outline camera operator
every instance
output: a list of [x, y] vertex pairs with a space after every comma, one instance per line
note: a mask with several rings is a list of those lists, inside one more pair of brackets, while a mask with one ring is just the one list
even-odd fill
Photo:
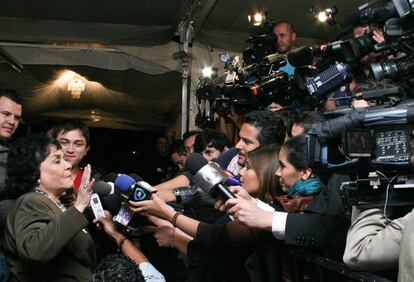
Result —
[[[273, 28], [273, 32], [275, 36], [276, 40], [277, 50], [282, 54], [286, 54], [295, 48], [296, 36], [295, 28], [291, 22], [281, 21], [274, 24]], [[289, 76], [294, 75], [294, 67], [287, 61], [287, 65], [279, 69], [289, 74]]]
[[[295, 28], [292, 23], [285, 21], [276, 22], [273, 26], [273, 32], [276, 41], [277, 49], [281, 54], [286, 54], [295, 48], [296, 36]], [[278, 69], [285, 72], [290, 76], [293, 76], [295, 68], [290, 64], [288, 60], [286, 60], [286, 65]], [[278, 111], [284, 109], [284, 107], [278, 103], [272, 102], [269, 106], [269, 111]]]

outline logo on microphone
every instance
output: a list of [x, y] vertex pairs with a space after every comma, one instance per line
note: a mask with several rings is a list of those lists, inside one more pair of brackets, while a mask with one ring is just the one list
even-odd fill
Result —
[[133, 191], [132, 196], [132, 200], [135, 201], [141, 201], [146, 200], [148, 196], [145, 190], [139, 187], [136, 187]]
[[214, 169], [209, 169], [205, 171], [203, 171], [203, 177], [207, 182], [214, 183], [216, 179], [220, 176], [218, 171]]

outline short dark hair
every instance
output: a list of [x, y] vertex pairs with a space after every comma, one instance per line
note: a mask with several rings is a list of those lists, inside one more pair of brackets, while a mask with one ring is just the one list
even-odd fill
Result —
[[221, 152], [223, 151], [226, 146], [229, 146], [229, 142], [227, 136], [223, 133], [216, 130], [210, 129], [206, 129], [197, 134], [197, 135], [195, 139], [194, 146], [194, 152], [196, 152], [200, 153], [205, 150], [208, 146], [213, 147]]
[[22, 99], [20, 95], [14, 90], [10, 89], [0, 89], [0, 98], [3, 97], [5, 97], [20, 105], [22, 104]]
[[283, 119], [286, 130], [286, 133], [290, 139], [292, 136], [291, 132], [294, 120], [295, 114], [295, 113], [287, 108], [286, 108], [277, 112], [280, 116]]
[[260, 130], [260, 132], [257, 138], [261, 146], [272, 144], [276, 144], [281, 145], [284, 141], [286, 129], [284, 122], [281, 116], [277, 112], [265, 111], [252, 111], [246, 115], [244, 123], [247, 123], [255, 127]]
[[90, 279], [90, 282], [145, 282], [144, 278], [137, 264], [132, 260], [124, 255], [119, 253], [115, 253], [107, 256], [101, 261], [97, 267], [93, 272]]
[[57, 137], [60, 133], [65, 133], [74, 130], [79, 130], [84, 137], [86, 141], [86, 145], [89, 146], [90, 144], [90, 138], [89, 129], [85, 124], [85, 123], [79, 120], [63, 120], [54, 125], [50, 132], [51, 136], [51, 137], [56, 139]]
[[284, 24], [288, 25], [291, 31], [292, 32], [296, 33], [296, 31], [295, 27], [291, 22], [285, 21], [279, 21], [275, 22], [272, 26], [272, 30], [275, 26], [282, 24]]
[[294, 120], [294, 124], [300, 125], [304, 129], [304, 133], [305, 133], [315, 124], [320, 123], [325, 121], [326, 119], [320, 112], [312, 111], [305, 111], [295, 116]]
[[194, 135], [196, 135], [201, 132], [198, 130], [190, 130], [192, 131], [188, 131], [183, 134], [183, 140], [184, 140]]
[[40, 165], [50, 153], [50, 147], [53, 145], [60, 149], [60, 144], [55, 140], [43, 134], [35, 134], [22, 137], [18, 139], [11, 145], [8, 156], [7, 171], [7, 177], [6, 194], [8, 198], [16, 199], [20, 196], [33, 190], [40, 176]]
[[171, 154], [176, 153], [180, 155], [186, 155], [186, 151], [184, 145], [184, 143], [182, 139], [177, 139], [179, 140], [175, 140], [171, 145]]

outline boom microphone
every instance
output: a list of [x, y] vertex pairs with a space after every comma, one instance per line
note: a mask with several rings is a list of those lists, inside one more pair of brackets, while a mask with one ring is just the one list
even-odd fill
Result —
[[194, 175], [193, 180], [203, 191], [211, 195], [217, 194], [226, 200], [237, 197], [231, 192], [228, 189], [223, 183], [226, 183], [227, 177], [221, 169], [219, 165], [213, 162], [208, 163], [206, 159], [202, 155], [197, 153], [192, 153], [187, 159], [185, 163], [185, 167]]

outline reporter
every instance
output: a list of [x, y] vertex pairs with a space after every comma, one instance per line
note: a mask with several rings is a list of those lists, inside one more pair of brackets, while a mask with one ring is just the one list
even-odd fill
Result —
[[[277, 168], [278, 164], [277, 154], [279, 150], [277, 146], [267, 146], [250, 152], [249, 155], [248, 167], [247, 167], [240, 171], [241, 176], [241, 180], [243, 183], [243, 189], [249, 193], [252, 201], [257, 202], [251, 196], [257, 197], [264, 201], [271, 201], [271, 200], [275, 194], [275, 188], [277, 185], [277, 178], [274, 172]], [[154, 194], [152, 200], [136, 202], [129, 202], [134, 212], [146, 215], [154, 215], [173, 222], [182, 230], [189, 235], [193, 237], [196, 235], [198, 226], [200, 222], [180, 214], [177, 216], [176, 212], [169, 207], [161, 198]], [[236, 190], [238, 188], [232, 188]]]
[[299, 135], [289, 140], [283, 145], [279, 155], [279, 167], [276, 173], [280, 178], [281, 189], [288, 195], [276, 198], [277, 209], [272, 211], [264, 210], [244, 199], [231, 199], [226, 202], [229, 212], [233, 214], [237, 220], [250, 227], [271, 231], [278, 240], [285, 240], [285, 244], [323, 249], [331, 251], [341, 249], [345, 239], [346, 223], [341, 200], [337, 187], [327, 187], [313, 173], [307, 165], [306, 157], [305, 136]]
[[43, 135], [33, 135], [22, 138], [13, 145], [10, 150], [7, 169], [9, 182], [8, 192], [18, 198], [15, 205], [8, 215], [5, 236], [6, 259], [10, 269], [12, 281], [88, 281], [92, 268], [95, 264], [95, 253], [94, 244], [86, 228], [88, 222], [82, 213], [89, 204], [92, 192], [93, 181], [89, 181], [91, 169], [89, 164], [85, 169], [74, 205], [67, 209], [60, 203], [59, 198], [65, 191], [72, 188], [71, 165], [65, 161], [59, 143]]
[[[260, 234], [237, 222], [232, 222], [220, 225], [213, 225], [200, 222], [183, 215], [172, 210], [157, 196], [153, 194], [153, 200], [134, 203], [130, 204], [136, 207], [133, 209], [141, 214], [152, 214], [166, 219], [190, 236], [194, 237], [194, 240], [188, 242], [185, 248], [190, 264], [188, 277], [197, 278], [203, 277], [206, 281], [213, 281], [218, 277], [227, 277], [237, 281], [248, 281], [248, 275], [245, 273], [244, 264], [247, 258], [251, 255], [258, 244], [260, 238]], [[277, 180], [275, 173], [278, 163], [277, 155], [279, 150], [277, 146], [270, 146], [257, 149], [248, 153], [248, 168], [242, 174], [242, 180], [244, 183], [244, 187], [233, 187], [233, 191], [238, 191], [246, 197], [246, 190], [263, 200], [270, 199], [276, 186]], [[230, 268], [238, 273], [227, 273]], [[251, 200], [256, 202], [256, 199], [249, 196]]]

